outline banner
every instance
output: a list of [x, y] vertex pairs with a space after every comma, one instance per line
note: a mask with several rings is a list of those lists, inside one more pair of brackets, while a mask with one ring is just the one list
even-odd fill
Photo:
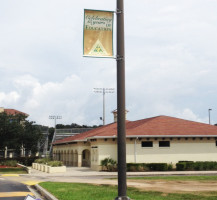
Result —
[[113, 12], [108, 11], [104, 11], [88, 10], [84, 9], [84, 19], [83, 40], [83, 56], [96, 57], [113, 57]]

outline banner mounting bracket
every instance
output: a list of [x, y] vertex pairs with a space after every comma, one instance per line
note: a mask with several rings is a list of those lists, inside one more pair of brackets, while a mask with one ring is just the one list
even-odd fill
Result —
[[123, 56], [121, 56], [117, 55], [115, 59], [116, 59], [116, 61], [124, 60]]
[[117, 14], [123, 14], [123, 10], [118, 9], [114, 12]]

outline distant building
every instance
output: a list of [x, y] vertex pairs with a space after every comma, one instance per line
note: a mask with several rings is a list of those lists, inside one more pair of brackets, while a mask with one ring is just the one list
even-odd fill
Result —
[[27, 117], [29, 116], [29, 115], [23, 112], [19, 111], [15, 109], [6, 109], [2, 107], [0, 107], [0, 113], [4, 112], [8, 115], [12, 115], [21, 114]]
[[[19, 111], [15, 109], [6, 109], [2, 107], [0, 107], [0, 113], [6, 112], [5, 113], [8, 115], [15, 115], [20, 114], [25, 116], [28, 117], [29, 115], [23, 112]], [[15, 153], [13, 149], [9, 149], [6, 147], [5, 146], [5, 151], [0, 151], [0, 157], [6, 157], [4, 158], [10, 157], [11, 157], [11, 158], [15, 156]], [[21, 150], [21, 156], [24, 156], [25, 154], [25, 150], [23, 147]], [[22, 123], [21, 121], [20, 123]]]
[[[126, 153], [127, 163], [157, 163], [161, 162], [174, 164], [180, 161], [217, 161], [217, 126], [166, 116], [159, 116], [135, 121], [126, 121]], [[108, 157], [117, 160], [117, 123], [115, 122], [77, 135], [59, 140], [53, 143], [53, 155], [55, 159], [63, 161], [66, 165], [73, 166], [88, 166], [95, 170], [101, 170], [100, 161]]]
[[93, 129], [94, 128], [71, 128], [69, 129], [56, 129], [55, 138], [54, 137], [54, 142], [58, 140], [59, 140], [69, 137], [74, 136], [81, 133], [86, 132]]

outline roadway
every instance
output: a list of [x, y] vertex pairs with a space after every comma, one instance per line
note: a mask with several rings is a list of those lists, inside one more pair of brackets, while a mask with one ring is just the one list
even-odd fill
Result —
[[1, 177], [0, 178], [0, 200], [24, 200], [27, 195], [29, 194], [29, 195], [33, 196], [33, 193], [28, 189], [27, 185], [24, 184], [16, 181], [8, 180], [7, 178]]

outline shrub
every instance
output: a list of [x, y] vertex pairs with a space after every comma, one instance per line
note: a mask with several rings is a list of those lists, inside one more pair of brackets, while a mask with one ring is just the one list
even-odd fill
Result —
[[54, 167], [64, 166], [63, 165], [62, 161], [50, 161], [46, 164], [49, 166]]
[[173, 165], [172, 164], [168, 164], [168, 171], [172, 171], [173, 169]]
[[134, 170], [136, 170], [135, 165], [134, 167], [135, 163], [127, 163], [127, 171], [131, 171], [131, 169]]
[[2, 165], [12, 167], [16, 167], [17, 165], [17, 161], [15, 160], [6, 160], [2, 162]]
[[208, 164], [208, 168], [211, 170], [217, 170], [217, 162], [207, 162]]
[[143, 171], [149, 171], [149, 166], [148, 168], [147, 164], [143, 163], [127, 163], [127, 171], [138, 171], [142, 172]]
[[151, 171], [149, 170], [154, 171], [167, 171], [168, 169], [168, 164], [166, 163], [127, 163], [127, 171]]
[[41, 164], [46, 164], [52, 160], [49, 158], [39, 158], [41, 159], [37, 159], [33, 162]]
[[129, 165], [128, 171], [135, 172], [137, 171], [136, 166], [131, 165], [130, 167]]
[[194, 170], [194, 162], [192, 161], [188, 161], [184, 163], [186, 163], [186, 170]]
[[117, 169], [117, 162], [114, 160], [110, 158], [106, 158], [102, 160], [101, 161], [101, 165], [104, 171], [105, 170], [112, 171], [116, 171]]
[[108, 171], [115, 172], [113, 171], [117, 171], [117, 165], [116, 164], [114, 165], [108, 165]]
[[206, 161], [204, 162], [196, 161], [198, 162], [188, 161], [183, 161], [176, 164], [176, 169], [181, 171], [186, 170], [198, 170], [196, 171], [205, 170], [216, 170], [217, 168], [217, 162]]
[[194, 170], [195, 170], [199, 171], [204, 170], [205, 166], [205, 163], [201, 162], [195, 162], [194, 165]]
[[140, 163], [134, 163], [131, 167], [131, 169], [133, 169], [132, 166], [135, 168], [135, 171], [142, 171], [143, 169], [143, 165]]
[[148, 168], [147, 164], [143, 163], [143, 170], [146, 171], [150, 171], [149, 166]]
[[179, 171], [190, 170], [194, 170], [194, 162], [192, 161], [179, 161], [176, 165], [176, 170]]
[[41, 164], [43, 163], [43, 159], [37, 159], [33, 162]]
[[141, 172], [145, 170], [144, 169], [143, 165], [138, 165], [137, 167], [137, 171]]
[[16, 159], [17, 163], [19, 163], [26, 166], [31, 166], [32, 164], [38, 157], [34, 157], [36, 156], [32, 157], [23, 157], [9, 158], [0, 158], [0, 163], [2, 163], [9, 160], [9, 161], [12, 160]]
[[150, 170], [155, 171], [167, 171], [168, 169], [168, 164], [166, 163], [150, 163], [146, 165], [148, 166]]
[[217, 169], [217, 162], [210, 162], [206, 161], [208, 162], [195, 162], [194, 165], [194, 170], [200, 171], [201, 170], [213, 170]]
[[182, 171], [186, 170], [186, 163], [184, 162], [178, 162], [180, 163], [176, 163], [176, 170], [178, 171]]

